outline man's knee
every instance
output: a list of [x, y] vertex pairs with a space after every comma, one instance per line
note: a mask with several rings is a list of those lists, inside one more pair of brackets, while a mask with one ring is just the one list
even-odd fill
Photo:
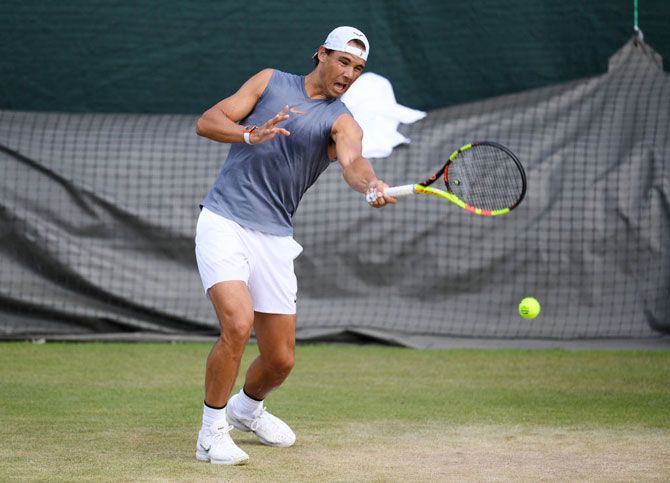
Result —
[[271, 370], [279, 376], [287, 376], [292, 370], [295, 364], [295, 358], [293, 350], [288, 349], [286, 350], [274, 352], [271, 356], [266, 358], [266, 361]]
[[221, 329], [220, 338], [223, 344], [232, 347], [243, 347], [248, 341], [251, 335], [252, 321], [246, 320], [246, 318], [242, 318], [241, 320], [227, 321], [221, 324]]

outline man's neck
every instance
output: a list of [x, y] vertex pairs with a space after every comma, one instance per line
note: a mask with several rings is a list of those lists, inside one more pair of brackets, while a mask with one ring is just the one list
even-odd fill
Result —
[[309, 98], [314, 100], [325, 99], [327, 98], [321, 85], [315, 69], [311, 73], [305, 76], [304, 81], [305, 90]]

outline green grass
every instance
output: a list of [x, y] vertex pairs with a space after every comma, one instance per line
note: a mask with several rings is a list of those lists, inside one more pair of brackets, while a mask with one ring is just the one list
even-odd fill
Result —
[[[336, 470], [320, 469], [307, 459], [347, 450], [340, 441], [364, 439], [367, 445], [392, 444], [399, 436], [392, 428], [405, 432], [415, 428], [518, 428], [526, 432], [538, 428], [559, 428], [563, 431], [618, 430], [652, 431], [666, 445], [670, 429], [670, 352], [567, 351], [559, 350], [416, 350], [376, 346], [298, 345], [296, 368], [284, 385], [266, 401], [269, 409], [293, 426], [303, 446], [288, 450], [261, 447], [244, 435], [253, 462], [245, 468], [223, 468], [194, 461], [195, 438], [201, 419], [204, 365], [210, 344], [58, 344], [0, 343], [0, 480], [13, 479], [107, 480], [166, 479], [200, 480], [226, 476], [244, 479], [312, 479], [338, 479]], [[257, 353], [254, 346], [247, 347], [242, 370]], [[375, 428], [379, 435], [356, 434], [356, 428]], [[321, 447], [324, 454], [312, 453], [314, 446]], [[273, 461], [273, 468], [262, 465], [261, 461]]]

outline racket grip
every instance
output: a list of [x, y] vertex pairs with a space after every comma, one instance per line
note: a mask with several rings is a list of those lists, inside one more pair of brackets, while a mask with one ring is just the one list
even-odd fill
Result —
[[389, 195], [395, 197], [402, 197], [411, 195], [415, 194], [415, 185], [411, 184], [412, 185], [404, 185], [387, 188], [384, 192], [384, 194]]

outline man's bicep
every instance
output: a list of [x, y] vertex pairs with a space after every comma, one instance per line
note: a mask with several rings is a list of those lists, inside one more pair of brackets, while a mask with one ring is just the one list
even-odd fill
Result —
[[213, 109], [221, 110], [230, 119], [237, 122], [245, 118], [251, 113], [267, 86], [273, 73], [273, 69], [265, 69], [253, 76], [244, 83], [236, 93], [224, 99], [215, 105]]

